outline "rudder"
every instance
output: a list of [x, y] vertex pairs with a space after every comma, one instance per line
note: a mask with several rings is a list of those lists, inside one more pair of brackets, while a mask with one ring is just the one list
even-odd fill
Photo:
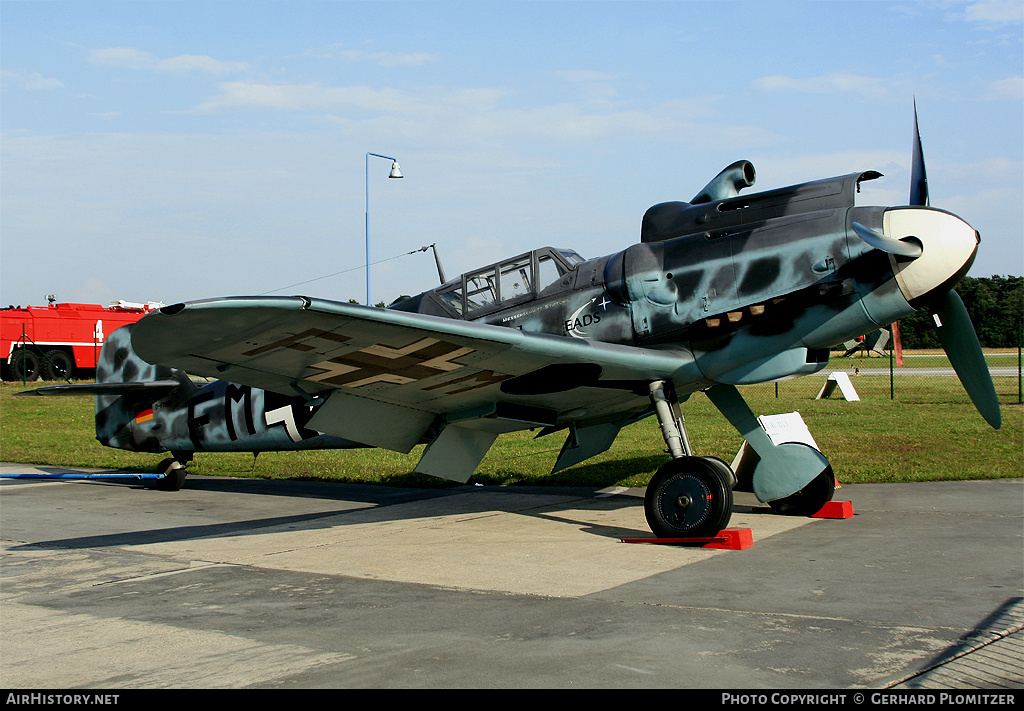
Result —
[[106, 446], [137, 451], [161, 452], [165, 449], [152, 433], [152, 428], [146, 428], [147, 434], [133, 425], [158, 417], [159, 403], [173, 410], [175, 405], [186, 400], [196, 388], [182, 371], [164, 366], [150, 364], [137, 355], [131, 345], [132, 323], [115, 330], [106, 340], [101, 350], [96, 371], [96, 383], [108, 387], [110, 393], [95, 392], [95, 420], [97, 441]]

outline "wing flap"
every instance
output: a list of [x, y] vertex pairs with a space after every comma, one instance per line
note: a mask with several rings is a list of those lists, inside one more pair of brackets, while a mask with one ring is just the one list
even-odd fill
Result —
[[326, 401], [306, 425], [314, 430], [364, 444], [404, 453], [408, 453], [421, 442], [436, 418], [432, 413], [368, 399], [338, 391], [330, 392]]
[[486, 455], [491, 445], [499, 433], [453, 425], [449, 425], [428, 445], [415, 469], [416, 472], [465, 483]]

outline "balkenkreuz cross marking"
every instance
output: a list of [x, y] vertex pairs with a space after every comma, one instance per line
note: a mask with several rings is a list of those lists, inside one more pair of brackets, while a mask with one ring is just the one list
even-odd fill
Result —
[[403, 348], [394, 348], [379, 344], [367, 347], [348, 354], [313, 364], [309, 367], [320, 371], [307, 377], [307, 380], [352, 388], [378, 383], [404, 384], [463, 368], [464, 364], [455, 362], [456, 358], [473, 353], [474, 349], [459, 346], [432, 338], [424, 338]]

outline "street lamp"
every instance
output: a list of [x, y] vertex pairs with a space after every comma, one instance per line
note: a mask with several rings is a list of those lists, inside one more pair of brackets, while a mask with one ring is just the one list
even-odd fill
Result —
[[368, 189], [369, 181], [369, 157], [376, 157], [393, 161], [389, 178], [404, 178], [399, 165], [395, 158], [374, 153], [367, 152], [365, 159], [366, 166], [365, 175], [365, 241], [366, 263], [366, 305], [371, 306], [370, 263], [369, 213], [369, 204]]

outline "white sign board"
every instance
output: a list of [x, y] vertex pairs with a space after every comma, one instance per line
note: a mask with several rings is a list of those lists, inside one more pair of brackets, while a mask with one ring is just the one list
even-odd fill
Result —
[[[773, 444], [778, 445], [790, 442], [797, 442], [806, 444], [820, 450], [798, 411], [784, 414], [759, 416], [758, 420], [762, 427], [767, 433]], [[734, 472], [739, 472], [741, 467], [745, 464], [750, 467], [757, 463], [757, 456], [744, 440], [731, 465]], [[744, 459], [751, 460], [745, 463]]]
[[784, 414], [760, 416], [758, 419], [773, 443], [777, 445], [789, 442], [800, 442], [819, 449], [798, 411]]

